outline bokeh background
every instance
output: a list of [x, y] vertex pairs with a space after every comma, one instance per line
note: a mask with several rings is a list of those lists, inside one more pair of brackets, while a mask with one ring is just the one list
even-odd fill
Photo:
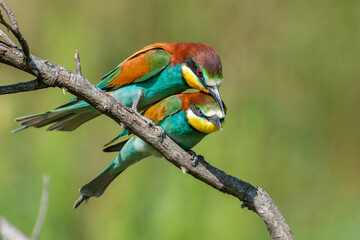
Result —
[[[252, 0], [153, 1], [111, 0], [96, 1], [80, 0], [51, 1], [47, 0], [8, 0], [8, 4], [14, 12], [24, 36], [28, 41], [32, 54], [74, 70], [74, 52], [79, 49], [84, 76], [95, 84], [106, 73], [134, 52], [151, 43], [167, 41], [188, 41], [208, 43], [216, 49], [222, 60], [225, 79], [220, 92], [229, 109], [224, 130], [208, 136], [194, 150], [212, 164], [228, 173], [265, 189], [271, 196], [286, 219], [297, 239], [353, 239], [360, 236], [360, 158], [360, 79], [360, 1], [352, 0], [285, 1]], [[14, 134], [9, 132], [19, 126], [13, 121], [16, 117], [44, 111], [56, 107], [72, 97], [68, 92], [65, 97], [60, 89], [54, 88], [27, 93], [0, 96], [0, 214], [27, 234], [31, 234], [37, 214], [42, 188], [42, 174], [49, 173], [51, 177], [49, 208], [40, 239], [269, 239], [264, 222], [256, 214], [240, 208], [241, 204], [237, 199], [220, 193], [176, 168], [163, 159], [149, 158], [133, 166], [122, 174], [101, 198], [92, 200], [85, 206], [73, 211], [72, 204], [79, 197], [78, 188], [100, 172], [117, 155], [102, 153], [102, 145], [120, 132], [119, 126], [109, 118], [102, 116], [84, 125], [73, 133], [49, 132], [44, 129], [30, 129]], [[1, 64], [0, 69], [0, 84], [5, 85], [34, 79], [29, 75]]]

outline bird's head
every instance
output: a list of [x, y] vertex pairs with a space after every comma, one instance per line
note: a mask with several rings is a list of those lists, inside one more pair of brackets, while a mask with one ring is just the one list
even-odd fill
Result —
[[207, 134], [220, 130], [222, 130], [225, 116], [226, 108], [225, 104], [222, 101], [222, 106], [224, 107], [224, 111], [220, 108], [219, 104], [215, 101], [213, 97], [207, 94], [201, 93], [195, 93], [188, 102], [185, 110], [187, 122], [194, 128], [198, 131]]
[[192, 88], [200, 90], [202, 92], [210, 94], [220, 106], [222, 112], [225, 114], [224, 108], [219, 92], [219, 88], [222, 83], [223, 79], [222, 70], [222, 66], [220, 58], [214, 49], [209, 46], [205, 44], [194, 44], [194, 46], [191, 50], [189, 54], [181, 66], [182, 72], [183, 77], [188, 85]]

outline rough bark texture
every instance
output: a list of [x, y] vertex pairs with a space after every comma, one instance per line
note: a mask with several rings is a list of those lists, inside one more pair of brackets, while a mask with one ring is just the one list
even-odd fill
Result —
[[[272, 239], [294, 239], [294, 238], [286, 222], [275, 204], [267, 193], [260, 188], [256, 188], [250, 184], [235, 177], [231, 176], [209, 164], [204, 159], [199, 159], [195, 167], [192, 164], [193, 157], [175, 143], [168, 137], [159, 142], [161, 129], [157, 127], [152, 127], [138, 114], [131, 109], [126, 107], [104, 92], [99, 89], [88, 81], [80, 74], [75, 74], [63, 67], [31, 55], [25, 56], [24, 52], [8, 43], [4, 42], [0, 42], [0, 62], [12, 66], [29, 73], [37, 77], [37, 79], [30, 82], [0, 87], [0, 94], [13, 93], [23, 91], [29, 91], [46, 87], [59, 87], [64, 89], [86, 101], [99, 111], [105, 114], [120, 124], [121, 123], [130, 131], [143, 139], [155, 148], [169, 161], [179, 168], [216, 189], [220, 191], [234, 196], [243, 202], [243, 206], [257, 213], [264, 221], [268, 229]], [[3, 1], [0, 0], [1, 7]]]

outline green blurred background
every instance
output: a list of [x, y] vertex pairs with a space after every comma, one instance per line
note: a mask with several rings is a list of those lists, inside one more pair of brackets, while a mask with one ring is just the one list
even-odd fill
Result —
[[[106, 73], [134, 52], [151, 43], [167, 41], [188, 41], [208, 43], [216, 49], [222, 59], [224, 76], [221, 94], [229, 109], [224, 131], [210, 135], [193, 149], [204, 156], [208, 162], [230, 174], [263, 188], [269, 193], [286, 219], [297, 239], [353, 239], [360, 236], [360, 161], [360, 112], [360, 1], [306, 1], [232, 0], [134, 1], [130, 0], [112, 1], [64, 0], [60, 1], [38, 0], [8, 1], [33, 54], [73, 70], [75, 49], [79, 49], [84, 76], [95, 84]], [[100, 199], [93, 199], [85, 206], [73, 211], [72, 206], [79, 194], [77, 189], [102, 170], [117, 155], [102, 153], [102, 145], [119, 133], [120, 129], [111, 119], [103, 116], [88, 123], [72, 133], [48, 132], [43, 129], [30, 129], [14, 134], [9, 132], [19, 126], [13, 121], [16, 117], [44, 111], [56, 107], [72, 97], [68, 92], [65, 97], [60, 89], [54, 88], [27, 93], [0, 96], [0, 214], [27, 234], [31, 234], [37, 214], [42, 187], [42, 174], [49, 173], [51, 177], [50, 201], [41, 239], [269, 239], [264, 222], [256, 214], [240, 208], [241, 204], [237, 199], [224, 195], [181, 171], [163, 159], [149, 158], [125, 171]], [[2, 64], [0, 70], [0, 84], [5, 85], [34, 79], [34, 77]]]

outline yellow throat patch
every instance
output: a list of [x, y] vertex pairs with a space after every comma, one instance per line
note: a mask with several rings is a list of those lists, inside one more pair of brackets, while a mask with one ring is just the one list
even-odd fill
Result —
[[198, 79], [195, 75], [190, 68], [188, 68], [184, 63], [181, 68], [182, 68], [182, 72], [183, 76], [185, 79], [188, 85], [192, 88], [197, 89], [205, 93], [209, 93], [207, 89], [203, 87], [201, 83], [200, 83]]
[[[205, 118], [200, 117], [196, 116], [190, 109], [186, 112], [186, 116], [189, 124], [193, 127], [200, 132], [207, 134], [220, 130], [216, 124], [210, 121]], [[223, 127], [223, 124], [222, 125]]]

